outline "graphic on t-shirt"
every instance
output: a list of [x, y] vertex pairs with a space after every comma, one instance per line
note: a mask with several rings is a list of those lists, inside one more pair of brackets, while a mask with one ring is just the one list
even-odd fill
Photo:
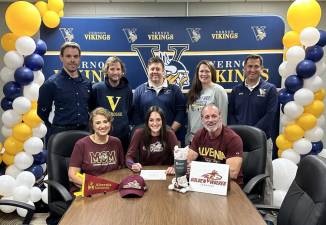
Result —
[[161, 143], [158, 141], [157, 142], [150, 144], [150, 152], [161, 152], [163, 151], [163, 147]]
[[118, 104], [119, 104], [119, 102], [122, 97], [118, 96], [106, 96], [106, 97], [108, 101], [108, 103], [111, 109], [110, 111], [111, 111], [110, 113], [113, 117], [122, 116], [122, 112], [115, 112], [116, 109]]
[[223, 152], [210, 147], [200, 147], [198, 148], [199, 152], [199, 155], [203, 157], [204, 158], [206, 162], [216, 162], [224, 160], [226, 158]]
[[90, 152], [91, 164], [93, 164], [95, 166], [109, 165], [116, 164], [117, 160], [116, 153], [115, 151], [104, 151], [100, 152]]
[[191, 110], [194, 111], [201, 111], [203, 107], [207, 105], [208, 103], [212, 102], [212, 96], [208, 95], [202, 95], [204, 96], [200, 96], [200, 98], [195, 101], [191, 106]]

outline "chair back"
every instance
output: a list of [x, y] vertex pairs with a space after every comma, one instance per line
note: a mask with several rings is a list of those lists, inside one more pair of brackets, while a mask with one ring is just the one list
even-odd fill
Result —
[[297, 174], [286, 195], [282, 203], [278, 216], [278, 225], [326, 225], [326, 159], [312, 155], [308, 155], [301, 160], [298, 166]]

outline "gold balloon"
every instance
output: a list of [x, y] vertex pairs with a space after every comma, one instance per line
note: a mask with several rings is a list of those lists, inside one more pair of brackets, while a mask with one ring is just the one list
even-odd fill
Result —
[[6, 51], [16, 50], [15, 45], [16, 41], [18, 37], [18, 36], [12, 33], [8, 33], [4, 34], [1, 38], [1, 44], [2, 48]]
[[23, 122], [27, 124], [29, 127], [34, 128], [38, 126], [42, 122], [41, 118], [37, 115], [37, 110], [35, 109], [31, 109], [31, 110], [24, 114], [23, 117]]
[[58, 13], [63, 10], [64, 6], [64, 4], [63, 0], [48, 0], [48, 9], [54, 11]]
[[45, 12], [45, 13], [43, 17], [43, 22], [46, 26], [50, 28], [54, 28], [58, 26], [60, 23], [60, 18], [58, 14], [56, 12], [52, 11], [49, 11]]
[[286, 139], [293, 142], [297, 140], [298, 140], [304, 136], [304, 131], [299, 125], [295, 124], [289, 124], [285, 127], [284, 131], [284, 135]]
[[58, 13], [59, 17], [63, 17], [64, 15], [64, 11], [62, 10]]
[[276, 139], [276, 146], [281, 150], [283, 150], [287, 149], [292, 148], [293, 144], [293, 143], [286, 139], [287, 138], [283, 135], [285, 134], [280, 134]]
[[23, 123], [19, 123], [13, 127], [13, 134], [12, 136], [18, 140], [22, 142], [26, 141], [26, 140], [32, 136], [32, 128], [27, 125], [28, 124]]
[[41, 16], [43, 16], [46, 11], [48, 10], [48, 6], [46, 2], [42, 1], [39, 1], [35, 3], [36, 8], [37, 8]]
[[314, 116], [318, 118], [323, 112], [324, 110], [324, 105], [323, 101], [319, 100], [314, 100], [312, 103], [304, 107], [304, 112], [307, 113], [313, 114]]
[[10, 31], [19, 36], [25, 35], [30, 36], [32, 36], [37, 33], [40, 27], [41, 23], [41, 17], [39, 12], [37, 8], [32, 4], [28, 2], [24, 1], [19, 1], [12, 3], [7, 9], [5, 15], [5, 20], [7, 25], [10, 30]]
[[5, 164], [8, 166], [13, 164], [14, 162], [14, 157], [16, 156], [9, 154], [8, 154], [5, 152], [2, 156], [2, 160], [4, 163]]
[[325, 89], [323, 88], [318, 91], [314, 93], [314, 99], [317, 100], [323, 101], [325, 97], [326, 93], [325, 94]]
[[37, 101], [33, 101], [31, 102], [32, 104], [31, 108], [33, 109], [37, 109]]
[[300, 37], [298, 32], [294, 31], [288, 31], [288, 33], [287, 31], [283, 37], [282, 41], [285, 48], [289, 48], [293, 46], [301, 46]]
[[292, 30], [299, 32], [301, 32], [304, 28], [309, 27], [315, 27], [319, 24], [321, 17], [321, 8], [319, 4], [316, 0], [295, 0], [290, 6], [287, 12], [287, 19], [288, 23]]
[[19, 152], [23, 151], [23, 143], [19, 141], [12, 136], [7, 137], [4, 143], [5, 152], [11, 155], [15, 155]]
[[317, 118], [313, 115], [309, 113], [303, 113], [297, 120], [296, 122], [299, 126], [305, 130], [307, 130], [311, 129], [315, 127], [317, 123]]

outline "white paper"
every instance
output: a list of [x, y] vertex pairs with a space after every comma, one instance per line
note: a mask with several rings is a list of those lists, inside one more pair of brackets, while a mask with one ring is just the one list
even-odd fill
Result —
[[166, 180], [166, 170], [141, 170], [140, 177], [141, 175], [144, 179], [145, 180]]

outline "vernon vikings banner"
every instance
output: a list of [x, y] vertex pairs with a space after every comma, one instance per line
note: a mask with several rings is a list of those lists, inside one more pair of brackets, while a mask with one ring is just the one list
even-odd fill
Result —
[[147, 60], [154, 55], [160, 56], [164, 61], [166, 69], [166, 76], [169, 82], [177, 84], [184, 90], [189, 89], [195, 72], [196, 65], [200, 60], [205, 59], [213, 61], [217, 71], [217, 80], [224, 88], [229, 89], [244, 79], [243, 72], [243, 60], [247, 54], [261, 54], [264, 58], [264, 70], [262, 77], [280, 87], [281, 80], [278, 71], [278, 66], [282, 62], [283, 52], [282, 38], [284, 33], [284, 22], [280, 17], [274, 16], [222, 16], [218, 17], [179, 17], [127, 18], [62, 18], [60, 26], [54, 30], [43, 27], [41, 31], [41, 38], [47, 43], [48, 51], [45, 60], [46, 67], [43, 72], [47, 78], [62, 66], [58, 56], [61, 44], [66, 41], [74, 41], [80, 44], [82, 51], [82, 59], [80, 67], [80, 71], [94, 83], [103, 80], [104, 76], [101, 70], [108, 56], [118, 56], [125, 62], [127, 71], [126, 75], [133, 89], [147, 80], [146, 69]]

